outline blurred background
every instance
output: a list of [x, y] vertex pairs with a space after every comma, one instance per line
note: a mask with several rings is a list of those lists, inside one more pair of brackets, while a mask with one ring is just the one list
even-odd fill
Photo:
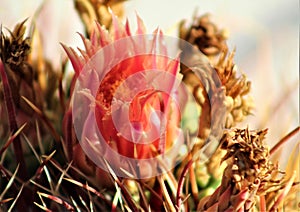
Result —
[[[167, 34], [177, 36], [178, 23], [184, 19], [191, 20], [194, 14], [200, 14], [210, 13], [212, 18], [219, 27], [229, 30], [229, 38], [228, 43], [231, 50], [236, 49], [235, 62], [238, 66], [240, 72], [246, 74], [252, 83], [252, 93], [256, 106], [253, 115], [248, 117], [240, 126], [252, 129], [270, 128], [266, 139], [271, 147], [286, 134], [299, 125], [299, 0], [293, 0], [257, 0], [249, 1], [229, 0], [225, 1], [211, 0], [175, 0], [171, 1], [163, 0], [131, 0], [124, 3], [125, 13], [124, 17], [128, 17], [133, 26], [136, 12], [141, 16], [150, 32], [159, 27]], [[41, 40], [45, 48], [45, 56], [52, 61], [54, 66], [58, 67], [65, 56], [59, 42], [72, 46], [83, 46], [76, 32], [83, 32], [83, 27], [74, 7], [73, 0], [29, 0], [25, 1], [17, 0], [0, 0], [0, 22], [3, 28], [12, 29], [16, 23], [29, 17], [29, 22], [36, 21], [36, 26], [41, 33]], [[285, 164], [285, 155], [290, 153], [295, 145], [300, 139], [299, 132], [297, 137], [292, 139], [283, 151], [281, 163]]]

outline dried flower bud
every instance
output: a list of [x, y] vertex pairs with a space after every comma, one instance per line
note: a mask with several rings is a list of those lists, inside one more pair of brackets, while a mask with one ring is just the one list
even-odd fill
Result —
[[208, 56], [213, 56], [218, 54], [226, 49], [227, 49], [226, 40], [226, 35], [225, 31], [220, 31], [214, 23], [210, 21], [209, 15], [204, 15], [202, 16], [194, 19], [192, 26], [184, 26], [187, 24], [183, 21], [181, 24], [180, 31], [180, 38], [184, 39], [192, 44], [197, 46], [201, 52]]
[[[55, 128], [61, 127], [59, 123], [61, 116], [56, 109], [58, 108], [53, 95], [57, 85], [55, 80], [57, 79], [50, 63], [45, 61], [42, 62], [49, 64], [45, 69], [41, 69], [35, 60], [32, 60], [31, 56], [31, 41], [32, 37], [25, 37], [26, 28], [25, 24], [26, 20], [24, 21], [16, 25], [12, 31], [8, 30], [9, 35], [4, 34], [1, 28], [0, 43], [0, 56], [3, 63], [11, 94], [13, 106], [16, 114], [16, 120], [18, 127], [26, 122], [26, 126], [22, 132], [35, 148], [37, 144], [38, 136], [42, 139], [46, 149], [50, 147], [48, 141], [52, 140], [48, 130], [45, 126], [43, 121], [38, 118], [37, 111], [38, 109], [42, 114], [48, 109], [49, 119], [57, 121], [59, 122]], [[0, 128], [7, 129], [9, 124], [9, 117], [7, 116], [11, 111], [0, 112], [0, 120], [1, 118]], [[0, 110], [3, 110], [5, 101], [5, 91], [0, 80]], [[41, 75], [48, 76], [44, 79], [48, 83], [42, 86], [39, 80]], [[8, 129], [2, 133], [4, 137], [11, 133]], [[32, 152], [29, 148], [26, 150]]]
[[254, 108], [254, 104], [252, 98], [248, 95], [250, 91], [251, 86], [251, 82], [248, 81], [245, 75], [237, 76], [237, 71], [233, 59], [235, 51], [229, 54], [228, 55], [227, 50], [220, 55], [219, 60], [214, 66], [214, 67], [218, 74], [223, 86], [225, 87], [226, 94], [225, 105], [227, 106], [227, 110], [228, 114], [225, 127], [229, 128], [236, 125], [236, 123], [244, 120], [247, 115], [251, 114], [252, 109]]
[[[246, 116], [250, 114], [254, 106], [252, 99], [249, 95], [251, 84], [247, 79], [245, 75], [237, 76], [237, 69], [233, 59], [235, 52], [228, 54], [228, 48], [226, 42], [226, 34], [224, 31], [220, 31], [215, 24], [211, 22], [208, 15], [205, 15], [195, 19], [192, 26], [186, 26], [186, 22], [182, 22], [180, 29], [180, 38], [186, 40], [195, 46], [210, 59], [210, 62], [217, 72], [223, 87], [225, 87], [226, 97], [223, 103], [227, 108], [227, 115], [225, 127], [229, 128], [236, 125], [237, 122], [243, 121]], [[193, 73], [183, 69], [182, 73], [183, 73], [185, 82], [194, 88], [194, 97], [199, 100], [200, 106], [204, 113], [209, 114], [210, 112], [207, 100], [205, 106], [205, 95], [198, 91], [203, 86]], [[208, 129], [209, 123], [205, 124], [204, 118], [202, 122], [205, 126], [200, 127], [200, 134], [198, 135], [202, 138], [206, 137], [201, 131], [205, 131], [204, 127]], [[219, 58], [215, 57], [219, 55]]]
[[33, 112], [29, 105], [22, 100], [20, 96], [24, 96], [33, 103], [37, 105], [41, 103], [40, 99], [37, 99], [36, 91], [38, 85], [34, 83], [35, 74], [31, 66], [27, 62], [27, 58], [30, 51], [30, 42], [29, 38], [24, 38], [26, 29], [25, 25], [26, 19], [24, 21], [16, 25], [14, 29], [10, 34], [10, 36], [5, 36], [1, 30], [1, 42], [0, 53], [1, 59], [5, 65], [8, 78], [12, 92], [13, 99], [16, 106], [24, 112], [28, 114], [32, 114]]
[[[221, 141], [221, 149], [228, 151], [221, 161], [228, 163], [223, 175], [221, 184], [213, 194], [201, 200], [197, 209], [201, 211], [212, 211], [210, 210], [219, 211], [231, 210], [240, 211], [249, 211], [257, 207], [257, 201], [259, 197], [268, 200], [269, 195], [272, 195], [280, 193], [281, 189], [288, 185], [288, 182], [284, 182], [282, 177], [276, 180], [274, 177], [279, 173], [278, 167], [269, 160], [269, 148], [262, 142], [268, 130], [254, 131], [250, 131], [247, 129], [234, 129], [225, 133]], [[272, 202], [264, 207], [269, 210], [274, 207]]]
[[76, 0], [75, 3], [76, 10], [77, 10], [85, 26], [89, 36], [93, 30], [93, 25], [95, 21], [99, 22], [101, 26], [102, 25], [109, 29], [111, 25], [112, 21], [112, 15], [110, 11], [109, 10], [111, 9], [115, 15], [119, 16], [120, 18], [123, 14], [123, 7], [122, 2], [126, 0], [99, 0], [101, 1], [95, 0]]

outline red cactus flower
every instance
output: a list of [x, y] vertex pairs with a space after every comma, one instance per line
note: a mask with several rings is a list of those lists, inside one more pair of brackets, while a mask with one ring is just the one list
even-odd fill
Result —
[[[142, 20], [138, 16], [137, 34], [131, 34], [127, 21], [123, 27], [114, 16], [112, 35], [98, 24], [88, 40], [81, 35], [86, 51], [80, 50], [80, 56], [71, 48], [63, 46], [70, 59], [75, 71], [75, 78], [81, 83], [82, 93], [91, 100], [94, 104], [89, 110], [82, 127], [81, 139], [89, 138], [89, 145], [99, 143], [99, 137], [95, 138], [95, 134], [91, 114], [95, 117], [97, 128], [108, 147], [124, 157], [135, 159], [148, 159], [167, 152], [181, 139], [181, 132], [179, 128], [180, 114], [176, 89], [180, 84], [179, 69], [179, 59], [170, 59], [164, 41], [164, 37], [158, 29], [152, 35], [147, 35]], [[116, 58], [121, 60], [117, 64], [111, 65]], [[105, 147], [101, 146], [101, 155]], [[151, 39], [150, 43], [147, 38]], [[122, 42], [125, 38], [126, 42]]]

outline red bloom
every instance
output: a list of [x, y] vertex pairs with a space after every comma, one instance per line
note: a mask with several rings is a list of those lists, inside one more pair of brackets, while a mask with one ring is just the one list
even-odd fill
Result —
[[[179, 105], [177, 105], [178, 97], [176, 90], [180, 82], [179, 72], [179, 59], [170, 59], [167, 53], [167, 48], [164, 44], [163, 36], [161, 32], [157, 30], [152, 35], [145, 35], [145, 27], [139, 17], [136, 35], [132, 35], [127, 22], [124, 27], [114, 17], [113, 24], [112, 36], [97, 23], [89, 41], [81, 35], [86, 51], [80, 50], [81, 55], [77, 54], [72, 48], [64, 47], [71, 61], [76, 73], [75, 77], [79, 82], [81, 89], [80, 93], [89, 99], [88, 104], [90, 104], [88, 114], [82, 115], [79, 108], [73, 109], [73, 120], [75, 110], [77, 116], [84, 116], [80, 141], [87, 140], [92, 149], [97, 149], [92, 158], [99, 157], [99, 154], [109, 154], [102, 149], [109, 148], [125, 157], [135, 159], [148, 159], [168, 152], [181, 138], [181, 132], [178, 127], [180, 119]], [[96, 147], [101, 139], [105, 140], [106, 146]], [[101, 136], [94, 132], [95, 127], [94, 119]], [[86, 149], [86, 144], [81, 143], [82, 147]], [[80, 104], [87, 104], [79, 100]], [[114, 64], [114, 60], [120, 61]]]

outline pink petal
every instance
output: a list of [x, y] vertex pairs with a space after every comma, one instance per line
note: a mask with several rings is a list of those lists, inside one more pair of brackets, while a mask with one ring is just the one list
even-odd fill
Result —
[[100, 39], [99, 41], [100, 45], [99, 48], [102, 47], [103, 47], [109, 44], [110, 42], [111, 44], [111, 39], [107, 30], [103, 27], [97, 22], [96, 24], [99, 34]]
[[137, 20], [137, 29], [136, 33], [137, 35], [141, 34], [145, 34], [146, 32], [146, 28], [143, 21], [142, 20], [138, 14], [136, 14]]
[[88, 56], [91, 57], [95, 54], [94, 53], [92, 45], [90, 41], [91, 40], [86, 39], [81, 33], [78, 33], [80, 36], [82, 40], [85, 47], [85, 50]]
[[126, 19], [125, 25], [125, 29], [127, 36], [131, 36], [131, 33], [128, 19]]
[[70, 60], [76, 74], [79, 75], [80, 72], [83, 66], [83, 62], [82, 60], [77, 54], [71, 47], [68, 47], [61, 43], [61, 44], [68, 56]]

